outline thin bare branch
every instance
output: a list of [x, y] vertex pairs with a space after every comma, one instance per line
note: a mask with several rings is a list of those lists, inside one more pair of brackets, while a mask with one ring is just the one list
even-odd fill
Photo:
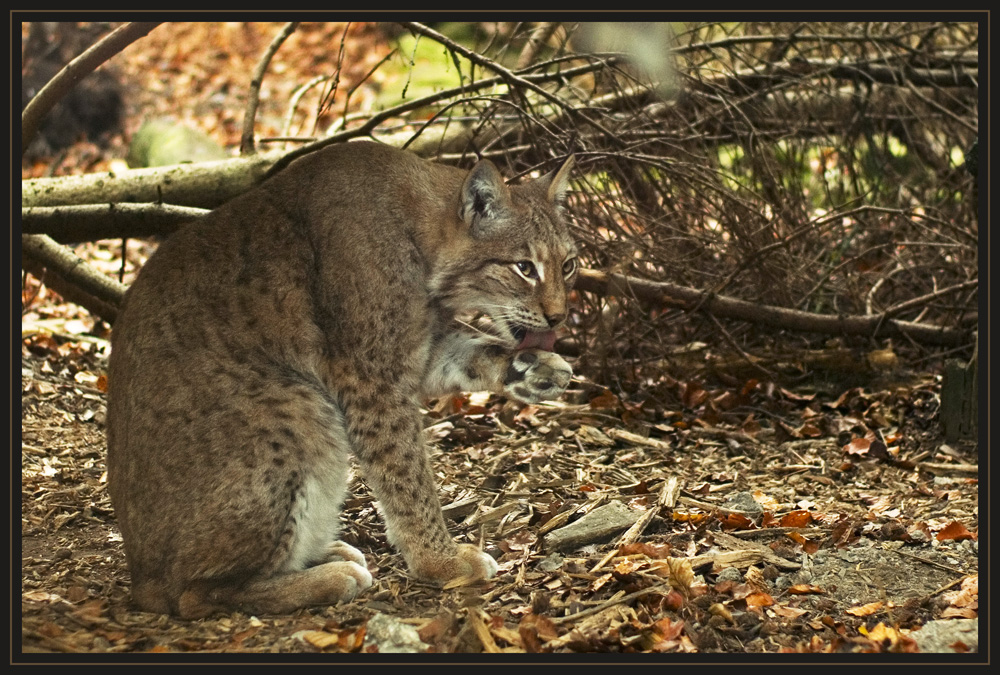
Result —
[[298, 22], [288, 22], [271, 42], [256, 67], [251, 80], [248, 95], [240, 146], [240, 155], [250, 155], [255, 153], [255, 146], [253, 136], [254, 121], [259, 101], [259, 91], [268, 66], [274, 55], [287, 38], [293, 33], [298, 26]]

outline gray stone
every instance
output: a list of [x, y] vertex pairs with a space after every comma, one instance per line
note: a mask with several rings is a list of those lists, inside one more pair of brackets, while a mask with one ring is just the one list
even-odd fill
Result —
[[411, 625], [404, 623], [393, 617], [383, 614], [376, 614], [367, 621], [363, 650], [367, 652], [370, 646], [375, 646], [379, 653], [422, 653], [428, 650], [429, 646], [421, 640], [416, 629]]
[[723, 504], [726, 508], [739, 511], [748, 516], [755, 516], [763, 513], [763, 507], [753, 496], [750, 492], [743, 491], [735, 493], [729, 497], [729, 499]]
[[969, 652], [978, 652], [978, 618], [974, 619], [946, 619], [929, 621], [918, 630], [911, 633], [910, 637], [915, 639], [921, 652], [930, 653], [953, 653], [957, 651], [950, 646], [956, 642], [960, 642], [967, 646]]

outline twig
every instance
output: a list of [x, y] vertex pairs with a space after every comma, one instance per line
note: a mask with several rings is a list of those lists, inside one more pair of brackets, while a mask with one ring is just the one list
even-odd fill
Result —
[[933, 597], [959, 584], [971, 575], [965, 574], [942, 586], [929, 594], [928, 594], [927, 598]]
[[957, 284], [905, 301], [898, 303], [882, 312], [882, 316], [888, 318], [899, 314], [910, 309], [922, 306], [942, 296], [974, 288], [978, 288], [978, 280], [974, 279], [961, 283]]
[[516, 66], [518, 70], [525, 68], [534, 60], [540, 50], [560, 26], [560, 22], [542, 22], [537, 25], [532, 32], [519, 57]]
[[755, 538], [761, 536], [772, 536], [785, 535], [789, 533], [796, 533], [806, 535], [812, 535], [828, 533], [830, 528], [789, 527], [788, 527], [777, 526], [751, 530], [735, 530], [729, 533], [733, 536], [740, 538]]
[[931, 566], [935, 567], [958, 574], [968, 575], [968, 573], [958, 568], [943, 564], [927, 558], [898, 549], [895, 552], [900, 555], [917, 560]]
[[516, 84], [523, 88], [533, 91], [565, 111], [572, 118], [590, 125], [602, 132], [609, 141], [613, 140], [617, 141], [617, 136], [598, 122], [590, 118], [586, 114], [570, 105], [564, 100], [541, 87], [522, 77], [517, 75], [501, 65], [455, 42], [424, 25], [416, 22], [402, 22], [403, 26], [417, 33], [439, 42], [453, 52], [460, 54], [472, 62], [496, 73], [506, 82], [510, 85]]
[[298, 22], [288, 22], [270, 44], [257, 65], [250, 83], [240, 146], [240, 155], [250, 155], [255, 153], [253, 130], [256, 111], [259, 101], [259, 92], [265, 72], [272, 58], [281, 45], [298, 26]]
[[[411, 111], [429, 106], [459, 95], [493, 87], [504, 82], [503, 78], [495, 77], [476, 81], [430, 94], [382, 111], [370, 117], [367, 122], [359, 127], [334, 134], [287, 153], [274, 163], [267, 173], [268, 177], [282, 170], [295, 159], [332, 144], [370, 135], [383, 122]], [[604, 62], [597, 62], [558, 72], [527, 75], [522, 76], [524, 80], [535, 83], [542, 83], [552, 81], [560, 81], [588, 73], [595, 72], [607, 66]]]
[[670, 588], [669, 582], [666, 582], [630, 593], [621, 597], [607, 601], [595, 606], [567, 616], [553, 618], [552, 623], [558, 625], [568, 622], [577, 620], [600, 612], [613, 606], [626, 603], [641, 596], [652, 593], [665, 590]]
[[[317, 75], [296, 89], [293, 93], [290, 99], [286, 116], [282, 128], [281, 136], [286, 137], [290, 135], [290, 131], [294, 116], [295, 111], [302, 96], [319, 83], [326, 81], [330, 77], [326, 75]], [[295, 139], [281, 138], [279, 139], [261, 139], [264, 140], [297, 140]]]
[[58, 73], [35, 95], [22, 112], [22, 153], [26, 150], [36, 135], [42, 120], [57, 102], [74, 86], [87, 75], [130, 44], [144, 36], [161, 22], [132, 22], [117, 28], [71, 61]]
[[600, 569], [616, 555], [621, 547], [635, 541], [644, 531], [654, 517], [658, 515], [663, 508], [668, 508], [676, 501], [679, 490], [679, 482], [676, 476], [671, 476], [668, 480], [664, 481], [656, 504], [645, 512], [626, 532], [622, 534], [611, 550], [589, 573], [593, 574]]
[[917, 463], [920, 468], [925, 468], [938, 471], [954, 471], [964, 473], [978, 473], [979, 469], [978, 465], [972, 464], [952, 464], [942, 463], [921, 462]]

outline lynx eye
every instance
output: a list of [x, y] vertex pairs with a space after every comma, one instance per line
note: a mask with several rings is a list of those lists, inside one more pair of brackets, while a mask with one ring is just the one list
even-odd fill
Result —
[[523, 260], [518, 262], [514, 263], [516, 269], [521, 275], [528, 279], [532, 279], [537, 278], [537, 271], [534, 264], [531, 261]]
[[573, 257], [566, 260], [563, 265], [562, 270], [565, 276], [569, 276], [575, 272], [577, 267], [577, 258]]

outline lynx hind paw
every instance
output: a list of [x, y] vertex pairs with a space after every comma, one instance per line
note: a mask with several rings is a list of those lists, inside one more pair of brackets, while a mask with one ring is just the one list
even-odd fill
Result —
[[534, 403], [557, 398], [564, 392], [572, 377], [572, 368], [562, 357], [553, 352], [534, 349], [517, 352], [512, 360], [504, 379], [504, 394], [525, 403]]

